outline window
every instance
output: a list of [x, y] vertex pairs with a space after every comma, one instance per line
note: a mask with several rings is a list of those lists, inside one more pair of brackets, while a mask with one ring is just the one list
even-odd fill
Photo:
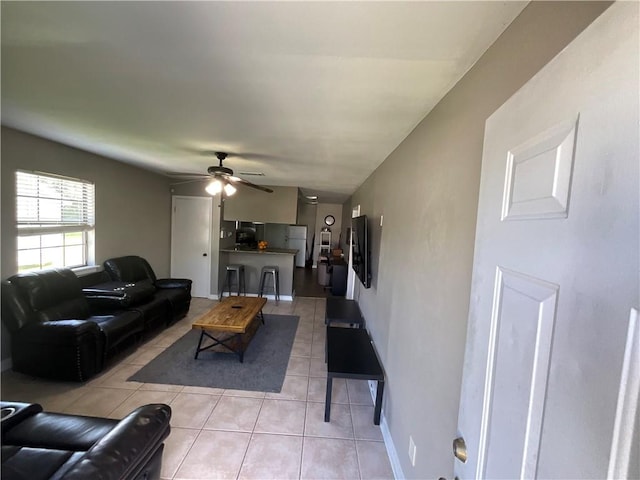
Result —
[[94, 211], [94, 184], [86, 181], [47, 174], [16, 171], [17, 210], [17, 249], [18, 271], [23, 272], [48, 268], [57, 268], [64, 267], [71, 268], [85, 266], [93, 257]]

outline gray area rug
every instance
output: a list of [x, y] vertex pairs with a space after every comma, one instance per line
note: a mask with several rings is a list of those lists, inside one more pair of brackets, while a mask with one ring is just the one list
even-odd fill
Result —
[[194, 356], [200, 335], [200, 330], [191, 330], [127, 380], [151, 383], [221, 388], [268, 392], [280, 392], [284, 379], [299, 319], [297, 316], [273, 315], [265, 314], [265, 325], [261, 324], [244, 354], [244, 362], [240, 364], [238, 354], [204, 351], [199, 353], [199, 358], [195, 361]]

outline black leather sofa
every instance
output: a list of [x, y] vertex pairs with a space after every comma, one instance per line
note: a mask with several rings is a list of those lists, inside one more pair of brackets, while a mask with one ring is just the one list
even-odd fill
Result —
[[79, 278], [83, 293], [87, 299], [93, 311], [98, 312], [108, 312], [116, 310], [132, 310], [137, 312], [142, 316], [145, 332], [170, 324], [174, 319], [169, 302], [164, 298], [156, 295], [156, 289], [152, 284], [145, 282], [136, 283], [113, 281], [106, 271], [100, 271]]
[[188, 279], [157, 279], [153, 270], [149, 264], [144, 258], [137, 256], [124, 256], [110, 259], [104, 262], [104, 270], [80, 277], [80, 282], [84, 294], [87, 298], [93, 310], [100, 312], [108, 312], [117, 309], [133, 310], [138, 312], [143, 316], [144, 330], [149, 331], [161, 325], [167, 325], [183, 317], [189, 310], [191, 299], [191, 289], [192, 281]]
[[107, 260], [104, 265], [105, 270], [79, 278], [69, 269], [55, 269], [15, 275], [2, 283], [2, 320], [11, 334], [13, 370], [30, 375], [60, 380], [84, 381], [103, 370], [105, 364], [127, 341], [139, 338], [145, 333], [159, 326], [165, 326], [185, 315], [189, 310], [191, 298], [191, 279], [157, 279], [147, 260], [137, 256], [127, 256]]
[[92, 311], [83, 293], [77, 276], [70, 269], [56, 269], [16, 275], [2, 282], [2, 320], [11, 334], [12, 366], [15, 371], [36, 376], [61, 380], [84, 381], [103, 370], [106, 359], [119, 349], [121, 345], [141, 334], [144, 327], [143, 318], [140, 312], [133, 310], [119, 310], [108, 313]]
[[69, 480], [88, 479], [151, 480], [160, 478], [163, 443], [170, 432], [171, 408], [163, 404], [151, 404], [140, 407], [121, 420], [43, 412], [41, 405], [15, 402], [0, 402], [1, 419], [2, 454], [1, 479], [6, 480], [39, 480], [52, 479]]
[[169, 303], [171, 311], [171, 318], [174, 320], [181, 318], [188, 312], [191, 300], [191, 291], [192, 281], [188, 279], [170, 278], [162, 279], [158, 279], [148, 262], [141, 256], [127, 256], [112, 258], [105, 261], [103, 265], [105, 270], [113, 281], [139, 285], [146, 284], [153, 286], [155, 290], [154, 295], [154, 299], [166, 299]]

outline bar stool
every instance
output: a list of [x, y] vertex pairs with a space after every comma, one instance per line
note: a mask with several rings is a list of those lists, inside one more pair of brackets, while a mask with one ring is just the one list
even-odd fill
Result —
[[228, 288], [229, 296], [231, 296], [231, 291], [233, 283], [233, 275], [235, 272], [235, 277], [237, 289], [238, 296], [240, 296], [242, 291], [245, 296], [246, 294], [245, 271], [244, 265], [240, 264], [228, 264], [226, 267], [225, 279], [222, 290], [221, 289], [220, 299], [222, 299], [224, 292], [225, 288]]
[[262, 297], [266, 286], [267, 280], [268, 275], [272, 275], [273, 281], [273, 288], [275, 295], [276, 301], [279, 301], [279, 266], [264, 266], [261, 270], [261, 274], [259, 286], [259, 297]]

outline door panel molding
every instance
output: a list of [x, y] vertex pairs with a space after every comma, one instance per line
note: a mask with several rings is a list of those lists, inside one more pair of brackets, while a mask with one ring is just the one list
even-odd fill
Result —
[[[491, 454], [503, 457], [509, 447], [522, 451], [519, 461], [517, 478], [536, 478], [537, 456], [541, 435], [554, 325], [556, 320], [559, 285], [502, 267], [497, 266], [495, 278], [493, 305], [491, 315], [487, 364], [484, 388], [484, 396], [476, 478], [514, 478], [516, 472], [491, 472]], [[494, 393], [504, 394], [505, 390], [509, 390], [509, 399], [517, 398], [516, 390], [529, 392], [521, 405], [525, 407], [521, 412], [515, 412], [516, 405], [510, 415], [506, 415], [503, 406], [494, 406]], [[514, 435], [495, 441], [496, 445], [490, 448], [492, 428], [497, 423], [501, 423], [500, 432], [510, 428]], [[502, 378], [500, 368], [501, 360], [508, 363], [507, 378]], [[517, 414], [522, 422], [518, 433]], [[517, 368], [519, 375], [511, 376], [512, 372]], [[519, 361], [519, 365], [514, 365], [514, 360]], [[534, 338], [525, 338], [524, 334]], [[530, 326], [524, 323], [529, 320]], [[515, 443], [521, 441], [521, 446]]]
[[559, 123], [509, 151], [507, 157], [502, 214], [502, 220], [559, 218], [566, 218], [568, 214], [569, 198], [579, 115], [574, 119]]

